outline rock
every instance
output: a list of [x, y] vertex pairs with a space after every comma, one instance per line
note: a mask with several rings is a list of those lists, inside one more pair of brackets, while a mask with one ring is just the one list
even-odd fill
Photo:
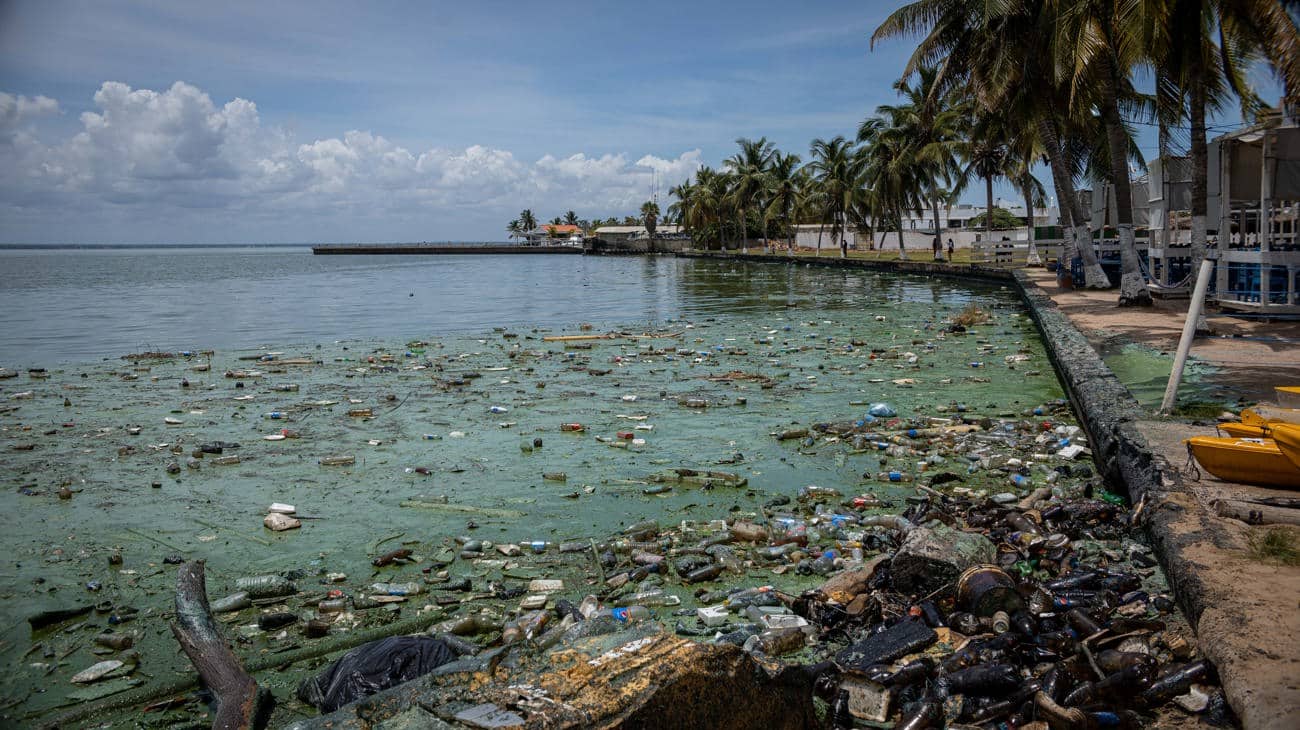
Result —
[[932, 528], [918, 527], [910, 531], [889, 565], [894, 589], [907, 593], [927, 594], [953, 581], [966, 569], [975, 565], [993, 563], [996, 558], [995, 544], [982, 535], [962, 532], [943, 525]]
[[302, 523], [299, 519], [290, 516], [279, 512], [273, 512], [264, 517], [264, 526], [273, 531], [283, 531], [300, 528]]

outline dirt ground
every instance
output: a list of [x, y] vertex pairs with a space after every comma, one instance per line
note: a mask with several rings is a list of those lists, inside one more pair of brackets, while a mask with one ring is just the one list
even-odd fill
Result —
[[[1207, 607], [1195, 626], [1204, 653], [1215, 663], [1230, 700], [1246, 728], [1295, 728], [1300, 714], [1300, 568], [1254, 559], [1249, 550], [1251, 538], [1268, 528], [1217, 516], [1213, 506], [1214, 499], [1253, 501], [1269, 498], [1300, 498], [1300, 493], [1226, 483], [1190, 466], [1183, 440], [1193, 435], [1215, 435], [1214, 424], [1152, 418], [1139, 423], [1169, 488], [1147, 510], [1174, 510], [1180, 517], [1172, 524], [1173, 540], [1199, 580]], [[1211, 337], [1196, 340], [1191, 355], [1219, 367], [1206, 378], [1234, 387], [1260, 401], [1270, 401], [1274, 385], [1300, 384], [1300, 323], [1271, 323], [1210, 315]], [[1050, 295], [1100, 353], [1126, 343], [1139, 343], [1164, 350], [1173, 350], [1182, 331], [1186, 301], [1162, 302], [1153, 309], [1117, 309], [1114, 291], [1061, 291], [1050, 272], [1034, 271], [1033, 280]], [[1287, 527], [1292, 533], [1300, 537], [1300, 528]]]

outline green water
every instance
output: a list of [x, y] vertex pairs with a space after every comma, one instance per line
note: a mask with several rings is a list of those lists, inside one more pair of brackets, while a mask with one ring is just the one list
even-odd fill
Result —
[[[1159, 408], [1172, 370], [1173, 357], [1172, 353], [1161, 352], [1142, 345], [1127, 344], [1102, 357], [1105, 363], [1122, 383], [1127, 387], [1141, 405], [1149, 409]], [[1232, 404], [1236, 396], [1224, 389], [1217, 388], [1205, 381], [1205, 376], [1215, 372], [1213, 367], [1190, 359], [1186, 365], [1179, 389], [1179, 402], [1185, 403], [1193, 401], [1222, 402], [1226, 406]]]
[[[51, 371], [49, 379], [0, 380], [3, 409], [3, 522], [8, 556], [0, 570], [0, 660], [7, 678], [1, 699], [11, 718], [63, 704], [72, 674], [96, 662], [89, 639], [108, 617], [94, 612], [64, 629], [32, 638], [25, 618], [38, 610], [101, 602], [140, 609], [139, 617], [120, 628], [137, 632], [142, 675], [164, 681], [192, 671], [164, 625], [174, 589], [174, 568], [161, 562], [170, 555], [207, 560], [209, 593], [224, 596], [239, 576], [296, 569], [309, 573], [299, 584], [321, 590], [315, 576], [327, 571], [349, 574], [341, 588], [353, 593], [374, 580], [420, 580], [419, 566], [376, 571], [369, 562], [377, 553], [404, 544], [425, 557], [476, 523], [473, 537], [500, 542], [600, 538], [635, 520], [656, 519], [667, 525], [757, 513], [762, 502], [810, 484], [836, 487], [846, 494], [874, 492], [896, 511], [905, 492], [862, 476], [887, 468], [914, 472], [917, 464], [823, 442], [808, 450], [770, 434], [793, 426], [861, 419], [869, 403], [886, 400], [906, 419], [948, 415], [957, 402], [974, 415], [1015, 417], [1063, 396], [1032, 323], [1009, 291], [942, 287], [922, 280], [835, 273], [835, 288], [768, 297], [751, 291], [734, 313], [655, 323], [654, 330], [676, 337], [592, 341], [588, 350], [541, 340], [551, 334], [588, 334], [575, 326], [547, 332], [520, 325], [473, 335], [428, 336], [422, 344], [383, 340], [276, 347], [280, 358], [311, 358], [311, 366], [240, 360], [249, 351], [136, 362], [114, 358]], [[682, 466], [728, 470], [749, 479], [747, 488], [675, 489], [664, 495], [643, 494], [649, 474]], [[297, 530], [274, 534], [261, 525], [271, 502], [291, 503], [309, 519]], [[238, 442], [238, 465], [218, 466], [208, 454], [194, 470], [184, 464], [192, 449], [212, 441]], [[942, 322], [973, 302], [993, 316], [963, 335], [941, 334]], [[278, 641], [240, 627], [250, 621], [246, 614], [230, 628], [251, 638], [238, 648], [246, 658], [274, 649]], [[468, 512], [402, 507], [404, 501], [443, 497]], [[618, 449], [597, 439], [630, 430], [646, 444]], [[1005, 474], [974, 475], [966, 485], [1005, 490]], [[283, 700], [299, 675], [291, 672], [268, 679]], [[716, 379], [733, 371], [769, 378], [770, 389], [751, 379]], [[355, 456], [351, 466], [320, 466], [322, 457]], [[239, 380], [222, 375], [234, 369], [258, 370], [261, 376]], [[286, 428], [298, 432], [297, 439], [264, 440]], [[55, 653], [27, 653], [35, 639]], [[583, 423], [583, 433], [561, 432], [567, 422]], [[107, 556], [120, 550], [124, 564], [110, 567]], [[372, 408], [373, 418], [349, 417], [358, 408]], [[459, 562], [451, 572], [484, 575]], [[549, 472], [565, 472], [565, 482], [542, 479]], [[706, 408], [685, 407], [686, 398], [707, 401]], [[58, 499], [60, 485], [72, 489], [72, 499]], [[632, 316], [625, 330], [646, 331]], [[165, 473], [168, 462], [180, 463], [180, 474]]]

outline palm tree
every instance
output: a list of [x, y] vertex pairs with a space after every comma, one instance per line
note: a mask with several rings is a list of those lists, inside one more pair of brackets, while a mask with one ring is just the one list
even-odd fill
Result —
[[657, 203], [652, 200], [644, 202], [640, 209], [643, 222], [649, 238], [648, 249], [652, 254], [655, 250], [654, 241], [660, 209]]
[[986, 241], [992, 241], [992, 212], [994, 208], [993, 183], [995, 178], [1006, 177], [1009, 166], [1010, 151], [1006, 142], [1007, 132], [1003, 117], [980, 113], [966, 140], [960, 144], [960, 155], [967, 162], [960, 174], [962, 188], [973, 177], [978, 177], [985, 182], [986, 212], [984, 223]]
[[[740, 152], [725, 161], [724, 165], [732, 175], [732, 193], [737, 209], [741, 231], [742, 243], [742, 252], [747, 252], [747, 214], [756, 204], [760, 195], [767, 186], [767, 174], [774, 151], [773, 146], [763, 137], [757, 140], [741, 138], [735, 141], [741, 147]], [[763, 233], [765, 252], [767, 249], [766, 220], [763, 219]]]
[[[810, 167], [822, 202], [821, 221], [823, 227], [829, 222], [832, 226], [832, 243], [839, 241], [842, 257], [846, 257], [847, 231], [849, 223], [849, 213], [859, 201], [863, 190], [864, 158], [854, 150], [854, 144], [840, 135], [828, 140], [816, 139], [812, 142]], [[820, 254], [820, 232], [816, 255]]]
[[791, 219], [791, 214], [797, 203], [801, 193], [799, 170], [800, 157], [794, 154], [786, 154], [776, 151], [773, 157], [768, 176], [768, 205], [763, 219], [775, 218], [783, 231], [789, 235], [787, 250], [788, 255], [793, 255], [795, 232]]
[[1151, 306], [1153, 301], [1141, 269], [1135, 242], [1132, 209], [1132, 195], [1128, 162], [1131, 136], [1121, 117], [1120, 98], [1129, 84], [1130, 72], [1141, 60], [1139, 44], [1134, 42], [1134, 29], [1128, 27], [1126, 15], [1113, 0], [1049, 0], [1057, 18], [1054, 46], [1056, 63], [1061, 82], [1068, 84], [1077, 109], [1095, 106], [1104, 127], [1109, 155], [1110, 178], [1116, 197], [1116, 226], [1119, 235], [1121, 256], [1120, 306]]
[[524, 209], [519, 216], [519, 222], [522, 233], [533, 232], [537, 227], [538, 223], [531, 209]]
[[902, 153], [914, 171], [910, 178], [919, 186], [917, 198], [928, 203], [933, 215], [934, 231], [937, 238], [940, 229], [939, 204], [953, 197], [949, 190], [959, 173], [956, 154], [961, 148], [961, 138], [971, 109], [954, 89], [942, 93], [937, 85], [938, 70], [931, 66], [921, 66], [917, 72], [917, 84], [911, 85], [906, 76], [893, 86], [903, 98], [903, 103], [877, 107], [876, 115], [884, 118], [902, 143]]
[[578, 217], [575, 211], [570, 210], [565, 213], [563, 220], [563, 223], [567, 225], [578, 225]]
[[519, 219], [514, 219], [507, 224], [508, 239], [512, 241], [521, 235], [521, 225]]
[[1070, 106], [1058, 80], [1052, 62], [1055, 14], [1047, 11], [1050, 0], [1010, 0], [991, 4], [980, 0], [916, 0], [893, 12], [873, 33], [872, 43], [909, 33], [923, 35], [903, 71], [908, 75], [924, 64], [938, 64], [941, 73], [935, 87], [942, 90], [965, 86], [979, 108], [989, 113], [1000, 113], [1036, 131], [1050, 169], [1060, 205], [1063, 228], [1066, 232], [1066, 262], [1072, 250], [1082, 258], [1088, 287], [1107, 289], [1110, 285], [1098, 261], [1087, 226], [1089, 221], [1075, 195], [1070, 150], [1060, 135], [1066, 120], [1061, 111]]
[[1234, 95], [1239, 101], [1243, 118], [1252, 118], [1263, 105], [1248, 82], [1247, 72], [1252, 62], [1265, 58], [1283, 82], [1286, 95], [1293, 103], [1300, 88], [1299, 37], [1294, 18], [1279, 8], [1276, 2], [1229, 2], [1210, 0], [1145, 0], [1132, 9], [1150, 35], [1141, 39], [1160, 78], [1168, 82], [1157, 86], [1163, 113], [1174, 124], [1185, 117], [1190, 121], [1191, 193], [1191, 247], [1193, 271], [1198, 269], [1207, 249], [1208, 148], [1206, 136], [1206, 110], [1220, 110]]
[[[923, 189], [917, 174], [923, 172], [909, 157], [909, 141], [904, 127], [893, 124], [891, 119], [880, 115], [866, 119], [859, 127], [858, 138], [864, 145], [865, 175], [868, 187], [867, 192], [871, 208], [879, 212], [881, 221], [887, 220], [896, 226], [901, 259], [907, 259], [903, 230], [904, 209], [923, 209], [924, 203], [918, 191]], [[888, 114], [890, 110], [886, 107], [880, 107]]]

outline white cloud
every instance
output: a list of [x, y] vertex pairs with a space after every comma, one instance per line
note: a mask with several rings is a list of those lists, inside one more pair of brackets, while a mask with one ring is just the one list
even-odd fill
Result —
[[[630, 164], [624, 154], [545, 156], [531, 164], [518, 160], [510, 151], [475, 145], [462, 149], [409, 150], [374, 132], [352, 130], [337, 136], [302, 143], [280, 128], [263, 124], [253, 101], [236, 98], [220, 106], [198, 87], [179, 81], [161, 92], [110, 81], [103, 84], [93, 97], [95, 109], [79, 116], [80, 130], [60, 138], [40, 126], [43, 118], [59, 113], [59, 102], [43, 96], [29, 97], [0, 93], [0, 165], [13, 172], [0, 179], [0, 210], [20, 211], [29, 228], [43, 220], [54, 229], [71, 218], [125, 213], [162, 219], [207, 210], [227, 217], [242, 214], [275, 218], [282, 228], [296, 220], [316, 220], [318, 215], [390, 216], [442, 220], [465, 216], [484, 221], [529, 207], [548, 215], [572, 208], [590, 216], [629, 213], [649, 196], [653, 174], [661, 192], [689, 177], [702, 163], [699, 149], [668, 159], [646, 155]], [[0, 222], [0, 236], [8, 235]]]

